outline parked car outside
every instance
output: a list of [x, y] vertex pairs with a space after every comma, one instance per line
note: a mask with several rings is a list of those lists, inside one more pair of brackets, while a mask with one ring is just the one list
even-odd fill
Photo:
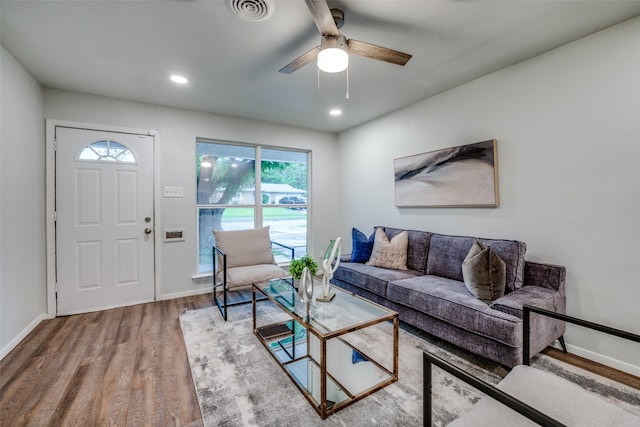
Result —
[[[279, 200], [279, 204], [288, 204], [292, 205], [301, 204], [306, 204], [306, 200], [299, 197], [293, 196], [285, 196]], [[306, 209], [306, 207], [289, 207], [289, 209], [299, 210]]]

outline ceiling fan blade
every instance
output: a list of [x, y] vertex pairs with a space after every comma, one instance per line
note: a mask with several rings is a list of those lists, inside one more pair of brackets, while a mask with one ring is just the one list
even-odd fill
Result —
[[295, 71], [312, 61], [316, 59], [320, 49], [320, 46], [317, 46], [294, 60], [283, 68], [278, 71], [281, 73], [290, 74]]
[[340, 35], [332, 14], [325, 0], [305, 0], [307, 6], [317, 27], [320, 34], [324, 36], [328, 35], [338, 37]]
[[357, 55], [383, 61], [403, 66], [411, 59], [412, 55], [391, 49], [360, 41], [351, 39], [350, 38], [347, 42], [349, 48], [349, 52]]

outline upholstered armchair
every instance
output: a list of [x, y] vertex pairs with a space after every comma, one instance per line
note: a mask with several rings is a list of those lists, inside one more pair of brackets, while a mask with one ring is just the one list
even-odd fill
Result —
[[[293, 260], [295, 253], [294, 248], [270, 240], [269, 225], [263, 228], [240, 230], [213, 230], [215, 242], [213, 249], [213, 298], [226, 322], [228, 314], [227, 307], [234, 306], [251, 302], [249, 290], [253, 284], [290, 276], [288, 272], [277, 265], [273, 253], [273, 245], [289, 250]], [[231, 296], [229, 292], [234, 292], [235, 295]]]

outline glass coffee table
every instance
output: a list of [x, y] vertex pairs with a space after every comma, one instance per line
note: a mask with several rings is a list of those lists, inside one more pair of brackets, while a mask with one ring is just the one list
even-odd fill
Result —
[[[314, 278], [314, 296], [308, 307], [298, 296], [291, 279], [284, 278], [252, 286], [253, 331], [268, 351], [323, 419], [341, 409], [396, 381], [398, 377], [398, 350], [399, 326], [398, 313], [336, 287], [331, 288], [336, 295], [331, 302], [317, 302], [316, 297], [322, 294], [322, 283]], [[276, 306], [276, 310], [262, 310], [262, 303]], [[267, 298], [262, 300], [256, 298], [256, 294], [263, 294]]]

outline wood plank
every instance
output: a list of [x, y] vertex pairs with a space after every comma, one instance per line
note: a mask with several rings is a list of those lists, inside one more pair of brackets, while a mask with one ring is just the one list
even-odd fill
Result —
[[567, 353], [555, 348], [549, 347], [542, 352], [542, 353], [548, 356], [575, 366], [585, 370], [612, 380], [636, 389], [640, 390], [640, 377], [606, 366], [582, 357], [574, 354]]
[[133, 387], [131, 391], [126, 425], [164, 425], [163, 421], [161, 376], [162, 374], [159, 359], [161, 353], [160, 336], [161, 311], [155, 306], [149, 305], [144, 306], [139, 329], [144, 332], [137, 335], [138, 344], [132, 382]]
[[[81, 344], [84, 320], [82, 316], [62, 318], [58, 322], [59, 329], [49, 337], [44, 337], [41, 343], [31, 357], [29, 363], [24, 365], [22, 373], [16, 375], [10, 383], [2, 389], [2, 416], [0, 416], [0, 426], [7, 419], [16, 424], [30, 424], [50, 415], [55, 409], [54, 402], [59, 401], [61, 395], [71, 380], [79, 362], [81, 355], [73, 350]], [[33, 409], [40, 406], [40, 410]]]
[[[25, 415], [25, 419], [29, 420], [29, 424], [38, 425], [50, 424], [59, 425], [71, 417], [76, 422], [88, 426], [91, 422], [81, 422], [87, 418], [91, 419], [91, 412], [85, 410], [77, 414], [68, 410], [73, 404], [83, 407], [87, 406], [86, 400], [94, 397], [94, 393], [85, 393], [87, 383], [91, 384], [100, 378], [101, 370], [92, 375], [92, 371], [99, 370], [101, 365], [95, 356], [100, 354], [103, 350], [95, 347], [94, 343], [105, 328], [102, 320], [108, 312], [98, 312], [69, 317], [69, 319], [82, 321], [73, 328], [78, 332], [78, 340], [74, 342], [69, 342], [67, 346], [61, 348], [49, 357], [53, 359], [62, 358], [74, 363], [67, 363], [57, 376], [55, 384], [39, 399], [34, 399], [34, 404]], [[80, 403], [75, 402], [80, 399]], [[91, 362], [87, 363], [88, 358]]]
[[105, 361], [105, 367], [100, 386], [96, 393], [96, 419], [98, 425], [125, 425], [128, 415], [132, 390], [138, 343], [137, 336], [131, 336], [132, 329], [139, 330], [139, 324], [141, 316], [141, 305], [126, 308], [121, 320], [118, 324], [117, 332], [113, 337], [112, 353]]
[[192, 310], [212, 306], [212, 301], [208, 295], [202, 295], [194, 298], [167, 301], [163, 313], [163, 364], [165, 368], [163, 372], [163, 388], [165, 392], [164, 401], [167, 412], [167, 421], [173, 421], [179, 419], [198, 425], [202, 423], [201, 414], [187, 357], [186, 350], [179, 322], [179, 315], [186, 309]]
[[[97, 346], [89, 345], [78, 370], [84, 374], [72, 390], [66, 391], [69, 396], [66, 403], [58, 408], [63, 411], [65, 423], [72, 422], [77, 425], [92, 425], [101, 424], [95, 409], [99, 403], [97, 399], [100, 382], [104, 378], [106, 369], [111, 359], [104, 351], [97, 352], [98, 347], [105, 348], [102, 343]], [[117, 326], [117, 332], [113, 340], [109, 339], [116, 347], [121, 346], [132, 350], [139, 344], [138, 337], [142, 315], [145, 305], [136, 305], [126, 309], [122, 308], [112, 310], [114, 315], [121, 310], [120, 321]], [[92, 343], [96, 342], [93, 335], [87, 337]]]
[[2, 361], [5, 367], [0, 376], [0, 389], [6, 386], [8, 381], [12, 380], [16, 375], [24, 370], [24, 366], [29, 363], [34, 354], [38, 349], [45, 337], [49, 337], [56, 333], [56, 323], [54, 318], [53, 320], [44, 320], [26, 337], [17, 345], [15, 349], [6, 356]]
[[[195, 408], [192, 398], [192, 393], [184, 392], [190, 390], [196, 390], [192, 383], [185, 386], [180, 379], [184, 375], [185, 365], [181, 360], [186, 356], [179, 329], [179, 322], [173, 321], [179, 318], [178, 304], [174, 301], [164, 301], [162, 309], [162, 346], [163, 350], [162, 357], [163, 372], [162, 385], [164, 392], [163, 403], [166, 413], [166, 422], [175, 423], [183, 415], [192, 418], [191, 422], [201, 418], [197, 399], [195, 399]], [[186, 363], [187, 370], [190, 379], [190, 369]], [[188, 416], [189, 410], [193, 414], [193, 418]], [[174, 369], [169, 368], [174, 365]]]

